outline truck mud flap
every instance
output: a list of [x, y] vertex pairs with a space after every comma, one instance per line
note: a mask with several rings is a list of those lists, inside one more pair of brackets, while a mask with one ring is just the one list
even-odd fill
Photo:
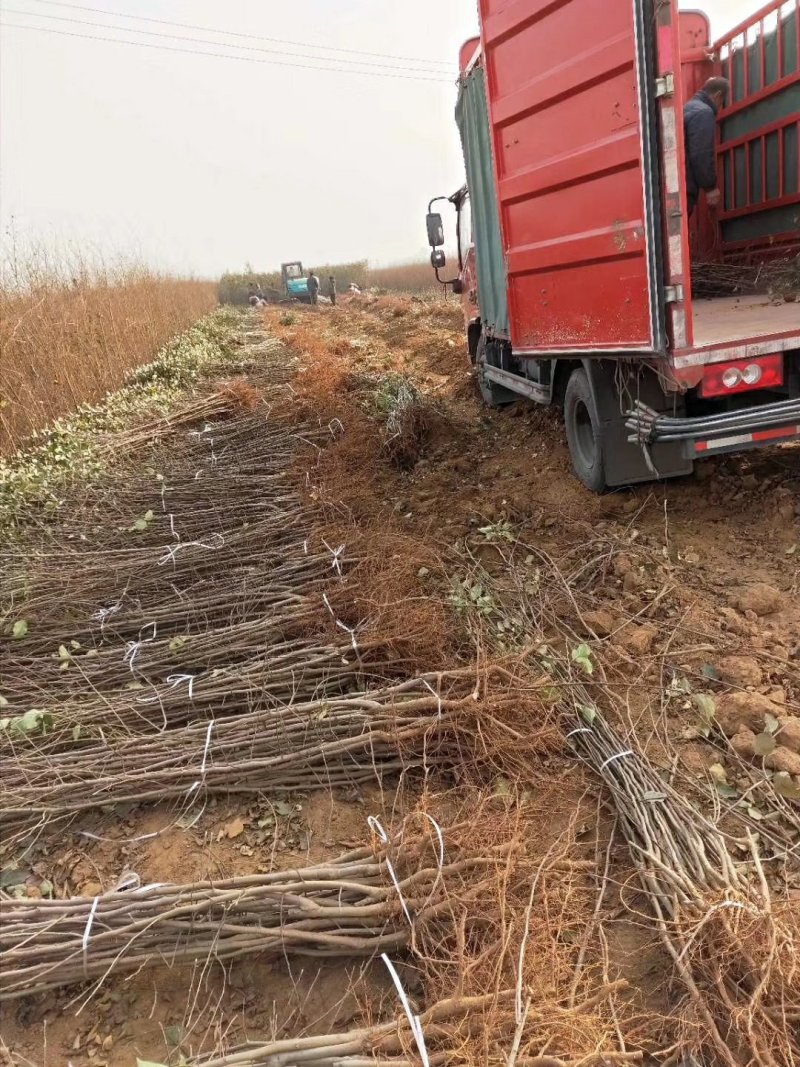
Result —
[[630, 433], [628, 440], [632, 443], [639, 443], [645, 451], [658, 444], [682, 442], [689, 456], [700, 458], [706, 456], [782, 443], [800, 437], [800, 398], [721, 414], [692, 418], [677, 418], [659, 413], [639, 402], [626, 414], [626, 426]]

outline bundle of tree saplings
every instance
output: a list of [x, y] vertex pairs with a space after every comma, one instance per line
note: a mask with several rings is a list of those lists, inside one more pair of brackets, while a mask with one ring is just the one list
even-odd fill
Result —
[[54, 643], [76, 639], [85, 647], [93, 647], [105, 640], [134, 637], [138, 630], [160, 620], [164, 633], [177, 633], [191, 624], [207, 627], [228, 622], [237, 612], [256, 616], [270, 607], [268, 599], [292, 594], [299, 596], [332, 572], [332, 554], [320, 543], [309, 545], [311, 515], [291, 508], [272, 516], [244, 522], [236, 520], [234, 502], [228, 503], [228, 523], [206, 519], [202, 530], [179, 529], [179, 516], [150, 509], [126, 517], [127, 522], [141, 522], [149, 532], [149, 538], [123, 548], [100, 548], [73, 554], [51, 546], [28, 547], [26, 560], [5, 571], [2, 592], [9, 603], [19, 603], [19, 615], [28, 623], [28, 631], [14, 651], [21, 657], [52, 652]]
[[[786, 876], [797, 863], [796, 854], [767, 847], [747, 831], [735, 843], [750, 850], [744, 863], [735, 861], [728, 836], [656, 771], [641, 748], [632, 729], [620, 731], [609, 725], [618, 705], [612, 688], [604, 683], [603, 665], [572, 628], [571, 619], [581, 617], [571, 584], [552, 559], [527, 544], [519, 548], [539, 566], [535, 582], [530, 581], [530, 566], [519, 563], [511, 548], [497, 578], [475, 564], [474, 579], [512, 618], [521, 643], [517, 685], [526, 687], [523, 661], [529, 664], [528, 685], [539, 686], [543, 670], [548, 678], [550, 707], [575, 753], [600, 777], [607, 788], [659, 934], [686, 992], [673, 1016], [679, 1033], [678, 1057], [694, 1057], [694, 1062], [732, 1067], [795, 1067], [800, 1061], [800, 902], [786, 891]], [[497, 756], [517, 767], [518, 757], [505, 755], [507, 740], [494, 730], [484, 729], [482, 738]], [[476, 612], [472, 622], [483, 648], [493, 643], [486, 620]]]
[[[254, 410], [263, 403], [260, 393], [251, 385], [241, 378], [235, 378], [214, 391], [188, 401], [162, 417], [141, 423], [128, 430], [108, 435], [107, 440], [102, 443], [106, 449], [115, 452], [121, 448], [132, 449], [153, 444], [158, 438], [175, 433], [200, 421], [216, 420]], [[269, 343], [269, 349], [261, 348], [266, 356], [271, 351], [277, 352], [283, 348], [279, 341], [272, 339]]]
[[[413, 1025], [405, 1014], [392, 1021], [324, 1035], [278, 1039], [262, 1043], [255, 1041], [234, 1047], [222, 1054], [201, 1055], [190, 1060], [191, 1067], [292, 1067], [303, 1063], [313, 1067], [417, 1067], [425, 1061], [433, 1067], [569, 1067], [611, 1067], [618, 1064], [638, 1064], [646, 1062], [642, 1051], [600, 1050], [567, 1058], [551, 1054], [531, 1055], [521, 1052], [514, 1021], [514, 990], [504, 990], [498, 994], [455, 997], [437, 1002], [414, 1018]], [[543, 1010], [529, 1007], [525, 1019], [535, 1014], [542, 1016], [541, 1023], [547, 1025]], [[575, 1016], [594, 1007], [597, 997], [592, 1004], [575, 1006]], [[600, 997], [607, 998], [609, 990], [602, 988]], [[480, 1060], [475, 1056], [477, 1049], [483, 1049]]]
[[217, 719], [340, 694], [353, 687], [360, 668], [349, 641], [327, 643], [301, 639], [273, 647], [263, 655], [227, 666], [196, 672], [192, 660], [188, 668], [177, 664], [171, 672], [162, 669], [160, 681], [147, 682], [146, 675], [128, 673], [114, 688], [95, 685], [85, 697], [78, 685], [53, 705], [52, 713], [40, 708], [47, 728], [25, 731], [10, 724], [0, 734], [0, 758], [26, 759], [31, 753], [46, 754], [92, 740], [115, 741], [138, 734], [182, 727], [190, 723]]
[[775, 258], [762, 263], [703, 261], [692, 264], [692, 286], [694, 296], [709, 298], [745, 294], [758, 294], [794, 300], [800, 298], [800, 256]]
[[[407, 1017], [402, 1016], [391, 1021], [332, 1034], [276, 1040], [263, 1043], [253, 1042], [232, 1048], [225, 1053], [197, 1057], [191, 1060], [192, 1067], [286, 1067], [290, 1064], [307, 1064], [311, 1067], [375, 1067], [418, 1067], [420, 1061], [420, 1039], [413, 1033]], [[493, 1006], [497, 999], [493, 993], [482, 996], [459, 997], [437, 1003], [419, 1015], [419, 1028], [431, 1065], [464, 1063], [458, 1055], [461, 1039], [452, 1040], [454, 1028], [469, 1018], [484, 1020], [484, 1010]], [[511, 994], [506, 990], [503, 999], [510, 1000]]]
[[197, 630], [183, 628], [177, 633], [169, 626], [159, 629], [157, 622], [142, 627], [125, 641], [106, 641], [92, 650], [79, 641], [77, 649], [66, 637], [51, 651], [39, 656], [24, 655], [22, 647], [6, 657], [8, 674], [4, 673], [4, 694], [12, 713], [63, 701], [90, 690], [96, 693], [107, 694], [124, 690], [139, 697], [155, 696], [170, 676], [229, 670], [234, 674], [255, 657], [263, 658], [274, 647], [282, 653], [307, 647], [307, 633], [316, 631], [321, 636], [334, 627], [323, 597], [324, 589], [313, 593], [287, 593], [271, 605], [243, 620]]
[[297, 473], [291, 469], [299, 451], [317, 454], [315, 438], [331, 440], [329, 430], [311, 426], [293, 433], [284, 421], [262, 415], [242, 417], [222, 425], [201, 422], [198, 429], [150, 455], [147, 467], [137, 455], [137, 469], [67, 491], [55, 519], [44, 519], [41, 508], [20, 526], [20, 537], [0, 550], [0, 588], [4, 601], [23, 603], [31, 625], [30, 640], [35, 641], [49, 619], [77, 618], [81, 606], [84, 619], [127, 591], [130, 603], [138, 597], [147, 612], [149, 594], [162, 599], [167, 578], [186, 594], [202, 579], [220, 580], [236, 569], [257, 565], [268, 570], [293, 547], [301, 552], [313, 515], [297, 487]]
[[444, 857], [434, 836], [425, 832], [348, 853], [327, 864], [229, 880], [181, 885], [157, 884], [116, 890], [91, 898], [37, 901], [0, 897], [0, 999], [11, 999], [122, 972], [140, 971], [141, 967], [215, 959], [224, 960], [255, 953], [353, 957], [396, 951], [409, 943], [412, 933], [407, 914], [419, 928], [449, 909], [448, 886], [469, 880], [470, 892], [478, 892], [513, 846], [506, 842], [481, 855], [469, 854], [451, 839]]
[[469, 692], [471, 680], [465, 672], [450, 679], [449, 694], [439, 695], [430, 681], [418, 679], [378, 690], [260, 710], [114, 742], [91, 739], [51, 753], [34, 754], [8, 761], [0, 785], [0, 830], [6, 834], [108, 805], [171, 800], [191, 804], [204, 794], [244, 794], [271, 791], [300, 791], [364, 781], [417, 765], [436, 752], [438, 735], [448, 729], [460, 709], [474, 715], [475, 702]]
[[792, 898], [774, 901], [756, 840], [749, 834], [751, 853], [748, 863], [740, 867], [734, 861], [723, 833], [663, 781], [631, 738], [621, 739], [599, 714], [586, 714], [595, 707], [586, 693], [572, 740], [578, 752], [599, 774], [612, 794], [620, 825], [655, 917], [657, 927], [688, 993], [676, 1014], [681, 1024], [681, 1048], [702, 1063], [724, 1064], [728, 1067], [790, 1067], [800, 1062], [800, 968], [800, 902]]

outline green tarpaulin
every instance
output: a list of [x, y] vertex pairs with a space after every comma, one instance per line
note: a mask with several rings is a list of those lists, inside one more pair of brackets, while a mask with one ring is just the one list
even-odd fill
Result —
[[505, 336], [509, 333], [505, 259], [502, 244], [498, 206], [494, 178], [487, 103], [483, 68], [476, 67], [463, 79], [456, 109], [456, 120], [460, 131], [471, 203], [481, 317], [489, 331]]

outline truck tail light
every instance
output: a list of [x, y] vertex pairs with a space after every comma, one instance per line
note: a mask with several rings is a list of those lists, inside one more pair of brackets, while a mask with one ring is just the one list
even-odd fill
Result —
[[778, 353], [772, 355], [741, 361], [711, 364], [704, 368], [702, 381], [700, 385], [700, 395], [704, 397], [713, 397], [752, 390], [782, 386], [784, 378], [783, 355]]

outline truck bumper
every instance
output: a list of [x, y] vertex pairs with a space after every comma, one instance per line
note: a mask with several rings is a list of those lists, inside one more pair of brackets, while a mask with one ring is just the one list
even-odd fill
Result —
[[800, 398], [721, 414], [691, 418], [681, 418], [661, 414], [639, 402], [626, 415], [626, 427], [630, 432], [629, 441], [645, 446], [661, 443], [683, 442], [688, 455], [698, 457], [742, 450], [783, 442], [800, 437]]

